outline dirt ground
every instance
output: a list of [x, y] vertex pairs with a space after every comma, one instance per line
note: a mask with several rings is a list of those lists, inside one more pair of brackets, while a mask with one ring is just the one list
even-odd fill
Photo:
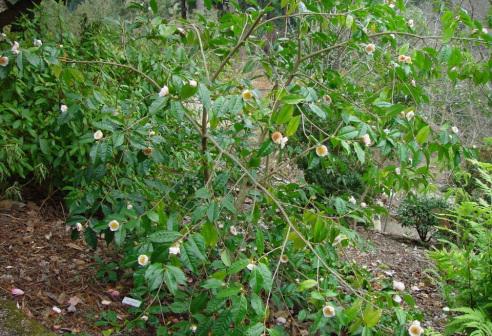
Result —
[[423, 327], [432, 327], [436, 330], [442, 331], [446, 323], [448, 317], [447, 313], [442, 310], [445, 306], [439, 290], [429, 271], [433, 269], [433, 265], [426, 255], [428, 249], [421, 245], [419, 241], [405, 236], [369, 231], [361, 229], [359, 233], [368, 243], [368, 248], [363, 250], [352, 248], [348, 248], [345, 252], [345, 258], [354, 261], [358, 264], [367, 268], [375, 277], [388, 278], [403, 282], [406, 288], [406, 292], [410, 293], [415, 300], [418, 308], [424, 313], [425, 319], [423, 322]]
[[[121, 305], [121, 297], [113, 297], [107, 292], [113, 288], [96, 279], [96, 270], [93, 251], [91, 251], [83, 244], [82, 240], [72, 241], [70, 237], [70, 231], [65, 227], [63, 213], [51, 205], [42, 207], [34, 202], [23, 203], [6, 201], [0, 201], [0, 297], [15, 301], [17, 305], [26, 315], [39, 321], [49, 329], [58, 333], [85, 332], [91, 335], [100, 335], [93, 325], [101, 312], [108, 309], [118, 312], [123, 317], [126, 313], [126, 308]], [[12, 296], [12, 288], [22, 289], [24, 295]], [[53, 307], [59, 308], [61, 312], [55, 312]], [[101, 304], [103, 300], [107, 300], [106, 305]]]

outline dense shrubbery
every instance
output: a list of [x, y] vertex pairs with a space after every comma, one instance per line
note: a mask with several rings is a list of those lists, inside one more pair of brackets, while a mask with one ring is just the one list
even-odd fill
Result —
[[[441, 275], [442, 288], [446, 298], [452, 307], [456, 307], [463, 315], [459, 317], [449, 325], [448, 331], [451, 336], [460, 330], [470, 332], [474, 330], [476, 335], [488, 335], [492, 330], [492, 283], [492, 164], [472, 162], [480, 176], [476, 181], [482, 192], [482, 197], [467, 201], [463, 201], [455, 206], [447, 217], [452, 224], [451, 228], [444, 230], [450, 236], [450, 240], [441, 240], [445, 248], [431, 252], [430, 256], [434, 259]], [[476, 310], [476, 311], [466, 308], [457, 308], [465, 306]]]
[[[274, 39], [270, 54], [264, 54], [262, 35], [272, 32], [274, 22], [284, 17], [264, 19], [272, 7], [227, 13], [218, 21], [201, 18], [193, 23], [156, 17], [156, 2], [150, 1], [151, 8], [132, 3], [129, 18], [89, 24], [76, 36], [72, 34], [40, 36], [36, 29], [41, 11], [22, 34], [9, 34], [0, 44], [0, 52], [9, 62], [1, 67], [0, 168], [3, 179], [34, 174], [41, 178], [51, 171], [53, 182], [64, 188], [74, 239], [80, 235], [94, 248], [100, 240], [115, 244], [122, 257], [112, 269], [129, 269], [135, 283], [131, 295], [145, 303], [132, 311], [137, 319], [125, 322], [125, 328], [150, 326], [159, 334], [186, 335], [193, 331], [200, 335], [287, 335], [283, 322], [274, 318], [275, 311], [289, 312], [286, 318], [298, 320], [297, 328], [309, 330], [311, 334], [405, 334], [412, 320], [423, 317], [406, 294], [407, 311], [391, 299], [395, 292], [388, 279], [374, 287], [368, 272], [339, 258], [337, 253], [356, 236], [346, 225], [354, 220], [369, 222], [378, 209], [365, 196], [351, 193], [361, 190], [358, 176], [342, 193], [322, 192], [318, 186], [302, 185], [296, 180], [277, 183], [271, 177], [282, 173], [288, 163], [303, 157], [308, 167], [336, 167], [337, 173], [353, 171], [354, 162], [363, 174], [364, 190], [374, 193], [411, 189], [429, 183], [429, 162], [434, 154], [444, 166], [455, 167], [470, 152], [461, 146], [457, 131], [447, 125], [438, 130], [419, 116], [418, 107], [428, 99], [421, 84], [451, 68], [459, 70], [462, 78], [478, 77], [477, 84], [487, 82], [489, 74], [458, 43], [460, 38], [486, 44], [490, 36], [469, 31], [483, 28], [463, 11], [443, 13], [446, 47], [441, 51], [411, 45], [412, 27], [406, 22], [402, 1], [395, 7], [363, 0], [343, 3], [305, 1], [308, 11], [298, 12], [297, 1], [288, 1], [281, 6], [293, 16], [287, 38]], [[296, 132], [308, 121], [335, 115], [336, 127], [326, 135], [314, 132], [296, 142]], [[252, 86], [251, 79], [260, 69], [276, 87], [261, 98]], [[184, 320], [172, 326], [162, 326], [161, 314], [180, 314]], [[246, 62], [243, 67], [235, 52], [243, 45]], [[453, 24], [458, 14], [464, 27]], [[322, 178], [313, 177], [312, 181], [323, 185]], [[7, 160], [14, 152], [18, 160]]]

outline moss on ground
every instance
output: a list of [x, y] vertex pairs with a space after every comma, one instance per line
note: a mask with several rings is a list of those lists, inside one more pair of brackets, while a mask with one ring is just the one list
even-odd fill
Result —
[[55, 334], [49, 331], [39, 323], [26, 317], [16, 306], [14, 302], [8, 301], [0, 298], [0, 336], [55, 336]]

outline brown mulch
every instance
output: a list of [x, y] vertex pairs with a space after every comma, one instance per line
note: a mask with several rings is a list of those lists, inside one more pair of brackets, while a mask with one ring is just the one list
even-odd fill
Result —
[[345, 249], [345, 257], [368, 269], [375, 277], [392, 279], [403, 282], [406, 287], [405, 291], [411, 294], [415, 300], [417, 308], [421, 310], [425, 317], [424, 326], [428, 327], [432, 327], [436, 330], [442, 331], [446, 323], [448, 316], [443, 310], [446, 305], [435, 282], [430, 274], [429, 270], [433, 269], [433, 265], [426, 255], [427, 249], [418, 241], [403, 236], [384, 234], [373, 231], [367, 231], [362, 229], [357, 232], [370, 244], [368, 248], [363, 250], [352, 248]]
[[[126, 309], [121, 303], [121, 297], [112, 297], [108, 292], [113, 286], [96, 279], [96, 264], [94, 260], [94, 252], [87, 248], [81, 239], [73, 241], [63, 219], [63, 212], [60, 206], [57, 211], [53, 205], [31, 202], [24, 203], [0, 200], [0, 296], [17, 302], [18, 307], [28, 316], [39, 321], [51, 330], [61, 333], [72, 332], [85, 332], [91, 335], [100, 335], [102, 331], [93, 325], [99, 318], [100, 312], [110, 309], [125, 317]], [[24, 291], [24, 295], [14, 297], [11, 293], [12, 288], [18, 288]], [[53, 312], [53, 306], [62, 309], [61, 313]], [[75, 310], [69, 309], [70, 303], [75, 303]], [[102, 305], [103, 300], [111, 301], [109, 305]]]

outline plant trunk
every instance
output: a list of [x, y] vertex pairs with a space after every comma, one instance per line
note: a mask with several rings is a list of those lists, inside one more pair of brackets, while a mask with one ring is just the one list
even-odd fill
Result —
[[187, 13], [186, 0], [180, 0], [180, 4], [181, 14], [182, 19], [186, 19], [187, 17]]

